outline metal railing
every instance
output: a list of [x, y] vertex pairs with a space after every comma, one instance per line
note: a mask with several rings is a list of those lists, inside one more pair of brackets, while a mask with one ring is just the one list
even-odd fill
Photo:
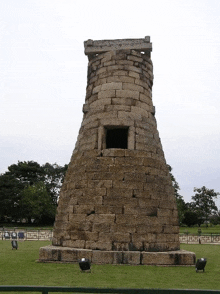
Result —
[[64, 287], [58, 286], [60, 287], [44, 286], [0, 286], [0, 292], [40, 292], [43, 294], [47, 294], [51, 292], [61, 292], [84, 293], [102, 293], [135, 294], [192, 294], [209, 294], [207, 293], [216, 294], [220, 294], [220, 290], [198, 290], [192, 289], [194, 290], [174, 289], [141, 289], [119, 288], [96, 288], [74, 287]]

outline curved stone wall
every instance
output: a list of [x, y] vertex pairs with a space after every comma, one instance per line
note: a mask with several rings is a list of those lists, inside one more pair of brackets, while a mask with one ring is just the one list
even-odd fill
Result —
[[53, 245], [65, 247], [109, 251], [170, 251], [179, 249], [179, 237], [178, 216], [173, 189], [158, 132], [155, 117], [155, 109], [152, 102], [153, 68], [149, 48], [143, 52], [136, 44], [138, 48], [117, 50], [120, 45], [116, 39], [114, 50], [102, 52], [104, 46], [96, 45], [102, 50], [94, 49], [97, 41], [84, 43], [89, 57], [87, 89], [85, 103], [83, 107], [84, 116], [76, 144], [61, 192], [54, 230]]

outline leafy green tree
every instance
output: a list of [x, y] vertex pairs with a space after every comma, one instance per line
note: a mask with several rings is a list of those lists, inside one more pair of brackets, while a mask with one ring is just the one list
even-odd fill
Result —
[[27, 219], [30, 224], [33, 219], [36, 223], [53, 223], [55, 216], [56, 209], [56, 205], [57, 204], [53, 203], [52, 199], [48, 193], [47, 189], [44, 183], [42, 182], [38, 182], [38, 183], [31, 185], [27, 186], [21, 193], [20, 206], [22, 216]]
[[44, 171], [44, 182], [46, 186], [47, 190], [51, 197], [54, 204], [57, 204], [58, 199], [60, 190], [63, 182], [64, 181], [64, 177], [68, 167], [68, 165], [60, 166], [55, 163], [56, 164], [51, 164], [47, 163], [42, 166], [42, 167]]
[[[8, 171], [0, 176], [0, 219], [4, 220], [6, 218], [16, 220], [23, 218], [29, 219], [33, 218], [37, 221], [42, 221], [42, 218], [50, 220], [53, 213], [53, 218], [55, 217], [54, 208], [57, 204], [60, 189], [67, 169], [67, 165], [61, 166], [47, 163], [42, 166], [36, 162], [32, 161], [19, 162], [8, 167]], [[37, 204], [40, 212], [42, 213], [41, 205], [39, 199], [44, 203], [49, 213], [44, 213], [40, 219], [39, 213], [33, 213], [33, 211], [37, 211], [36, 206]], [[48, 206], [43, 202], [43, 196], [46, 198]], [[44, 185], [44, 190], [42, 187], [42, 182]], [[27, 200], [29, 194], [30, 201]], [[30, 204], [30, 209], [26, 208]], [[52, 206], [50, 211], [49, 204]], [[41, 196], [38, 197], [38, 191]], [[36, 197], [36, 201], [32, 200]], [[45, 218], [47, 214], [48, 218]]]
[[1, 174], [3, 175], [0, 175], [0, 220], [4, 222], [5, 221], [12, 219], [18, 219], [19, 217], [19, 202], [20, 198], [19, 194], [21, 190], [23, 187], [17, 179], [10, 175], [5, 174]]
[[219, 192], [215, 192], [213, 189], [209, 189], [204, 186], [200, 188], [194, 188], [195, 195], [193, 197], [192, 195], [192, 200], [191, 205], [193, 210], [198, 216], [202, 223], [203, 223], [205, 220], [207, 225], [209, 218], [209, 217], [218, 211], [217, 207], [215, 204], [214, 200], [220, 194]]
[[192, 211], [189, 210], [184, 213], [183, 223], [187, 225], [189, 227], [193, 226], [197, 224], [198, 224], [198, 217], [196, 213]]
[[44, 179], [44, 170], [37, 162], [31, 161], [27, 161], [22, 162], [18, 161], [18, 164], [12, 164], [12, 165], [8, 167], [8, 172], [6, 172], [7, 175], [11, 175], [12, 176], [20, 182], [24, 187], [28, 185], [32, 185], [37, 182], [45, 180]]
[[172, 168], [169, 164], [168, 166], [169, 170], [169, 173], [171, 177], [172, 183], [172, 187], [173, 185], [176, 200], [178, 212], [179, 220], [180, 223], [184, 222], [183, 221], [185, 210], [186, 212], [185, 202], [183, 198], [179, 193], [180, 188], [178, 183], [172, 173]]
[[220, 224], [220, 211], [219, 211], [215, 213], [210, 217], [210, 222], [212, 225], [216, 225]]

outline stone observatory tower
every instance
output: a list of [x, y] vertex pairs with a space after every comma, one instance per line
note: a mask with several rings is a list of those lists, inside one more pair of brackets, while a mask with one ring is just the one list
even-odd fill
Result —
[[83, 119], [76, 144], [61, 191], [54, 229], [52, 246], [40, 248], [40, 261], [69, 261], [76, 262], [82, 257], [89, 258], [93, 263], [162, 264], [194, 264], [195, 255], [180, 250], [179, 237], [178, 214], [171, 180], [159, 136], [155, 116], [155, 108], [152, 101], [153, 69], [151, 58], [152, 45], [148, 36], [142, 39], [103, 40], [99, 41], [89, 40], [85, 42], [85, 53], [89, 58], [86, 96], [83, 108]]

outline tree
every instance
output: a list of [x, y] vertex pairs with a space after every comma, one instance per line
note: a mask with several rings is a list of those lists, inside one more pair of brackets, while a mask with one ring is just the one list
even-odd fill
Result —
[[6, 175], [10, 175], [17, 179], [23, 186], [32, 185], [37, 182], [44, 180], [44, 170], [37, 162], [31, 161], [27, 161], [22, 162], [18, 161], [18, 164], [12, 164], [12, 165], [8, 167], [8, 172], [6, 172]]
[[183, 222], [185, 224], [189, 227], [193, 226], [197, 224], [198, 224], [198, 217], [196, 213], [190, 210], [186, 211], [184, 215]]
[[42, 167], [44, 171], [44, 182], [46, 186], [48, 193], [50, 194], [54, 204], [57, 204], [60, 190], [63, 182], [64, 181], [64, 177], [68, 167], [68, 165], [60, 166], [55, 163], [56, 164], [51, 164], [47, 163], [42, 166]]
[[212, 225], [216, 225], [220, 224], [220, 211], [219, 211], [215, 213], [210, 217], [210, 222]]
[[196, 192], [194, 196], [192, 196], [192, 200], [193, 200], [191, 203], [193, 211], [197, 213], [198, 217], [201, 220], [202, 224], [205, 220], [207, 225], [209, 217], [219, 210], [217, 208], [213, 199], [218, 197], [216, 196], [220, 195], [220, 193], [219, 192], [215, 192], [213, 189], [209, 189], [204, 186], [200, 188], [194, 188], [194, 192]]
[[20, 206], [21, 213], [23, 217], [27, 219], [29, 223], [31, 223], [33, 219], [36, 223], [53, 223], [55, 216], [56, 209], [56, 205], [53, 201], [49, 194], [45, 185], [42, 181], [32, 185], [27, 186], [21, 193]]
[[[61, 186], [64, 179], [64, 176], [67, 169], [67, 165], [61, 166], [47, 163], [42, 166], [36, 162], [32, 161], [19, 162], [8, 167], [8, 171], [1, 175], [0, 176], [0, 219], [4, 220], [6, 218], [16, 220], [24, 218], [28, 219], [33, 218], [40, 221], [43, 219], [37, 214], [33, 213], [33, 210], [36, 211], [36, 205], [39, 205], [38, 209], [42, 214], [41, 203], [43, 203], [47, 208], [48, 214], [48, 218], [46, 218], [46, 213], [43, 214], [45, 220], [48, 219], [48, 222], [51, 218], [51, 212], [53, 215], [53, 219], [55, 216], [54, 207], [56, 207]], [[47, 201], [44, 203], [44, 196]], [[30, 198], [28, 202], [28, 197]]]
[[172, 173], [172, 167], [169, 165], [168, 164], [169, 172], [172, 181], [172, 185], [174, 189], [175, 198], [176, 198], [177, 207], [178, 211], [179, 221], [181, 223], [183, 222], [184, 214], [186, 209], [185, 207], [185, 203], [183, 197], [179, 193], [180, 188], [178, 183]]
[[19, 194], [21, 190], [23, 187], [17, 179], [10, 175], [4, 174], [0, 176], [0, 220], [4, 222], [4, 221], [8, 221], [11, 219], [18, 219], [19, 217], [19, 210], [18, 206], [20, 197]]

